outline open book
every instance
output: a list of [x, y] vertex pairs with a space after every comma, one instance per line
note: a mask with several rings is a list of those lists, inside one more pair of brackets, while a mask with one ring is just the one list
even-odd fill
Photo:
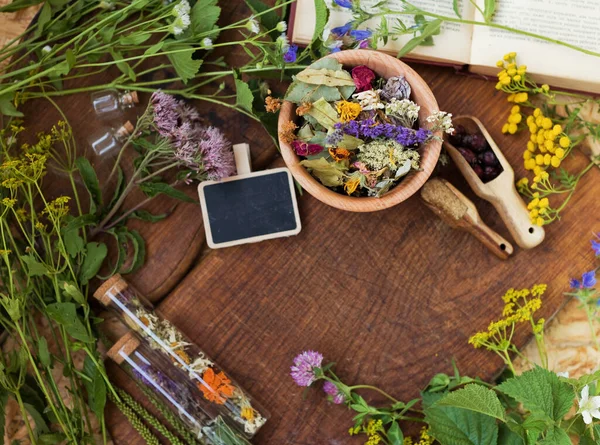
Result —
[[[434, 36], [435, 46], [419, 46], [407, 56], [412, 59], [455, 65], [468, 65], [470, 71], [481, 74], [493, 75], [497, 73], [496, 63], [505, 54], [512, 51], [518, 52], [519, 64], [527, 64], [529, 72], [538, 83], [576, 90], [600, 93], [600, 57], [591, 56], [572, 49], [533, 38], [486, 26], [443, 22], [440, 36]], [[493, 22], [499, 24], [560, 40], [593, 51], [600, 52], [600, 0], [499, 0]], [[315, 25], [315, 9], [313, 0], [297, 0], [291, 28], [291, 41], [305, 45], [311, 41]], [[412, 0], [411, 3], [429, 12], [449, 17], [456, 17], [451, 0]], [[459, 0], [458, 6], [463, 19], [484, 22], [481, 14], [469, 0]], [[351, 19], [351, 14], [342, 8], [337, 7], [332, 10], [328, 27], [332, 28], [343, 25]], [[413, 35], [407, 35], [378, 48], [395, 55]], [[388, 16], [388, 29], [393, 30], [399, 17], [407, 26], [411, 26], [411, 16]], [[387, 0], [387, 7], [393, 10], [402, 11], [402, 2], [398, 0]], [[361, 0], [361, 6], [367, 10], [381, 0]], [[375, 30], [379, 21], [365, 24]], [[484, 0], [475, 0], [483, 10]]]

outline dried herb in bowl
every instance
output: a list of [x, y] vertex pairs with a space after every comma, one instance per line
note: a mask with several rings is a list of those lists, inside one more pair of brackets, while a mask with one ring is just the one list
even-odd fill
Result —
[[437, 111], [423, 119], [419, 118], [420, 106], [411, 100], [411, 86], [402, 75], [386, 79], [379, 76], [367, 66], [355, 66], [348, 71], [334, 58], [326, 58], [316, 62], [296, 75], [286, 94], [285, 99], [296, 104], [297, 122], [288, 121], [281, 126], [279, 135], [282, 141], [289, 143], [297, 155], [303, 158], [301, 164], [325, 186], [338, 192], [353, 196], [381, 196], [395, 186], [411, 171], [420, 169], [420, 152], [429, 142], [437, 138], [434, 134], [438, 131], [453, 132], [451, 114]]

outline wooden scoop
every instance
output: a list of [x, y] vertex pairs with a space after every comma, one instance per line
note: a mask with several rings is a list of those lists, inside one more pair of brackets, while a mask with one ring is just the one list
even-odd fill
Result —
[[473, 235], [480, 241], [493, 253], [501, 259], [507, 259], [513, 252], [513, 246], [483, 222], [474, 204], [465, 196], [447, 181], [442, 179], [435, 178], [428, 181], [421, 189], [421, 196], [425, 204], [446, 223], [453, 228], [465, 230]]
[[524, 249], [532, 248], [540, 244], [546, 235], [543, 228], [531, 223], [528, 209], [515, 188], [514, 179], [514, 171], [501, 151], [481, 122], [473, 116], [460, 116], [453, 119], [454, 124], [463, 126], [469, 134], [482, 134], [485, 138], [502, 166], [503, 170], [496, 178], [486, 183], [481, 180], [456, 148], [449, 141], [444, 141], [444, 145], [455, 163], [463, 174], [470, 186], [478, 196], [490, 202], [497, 210], [517, 244]]

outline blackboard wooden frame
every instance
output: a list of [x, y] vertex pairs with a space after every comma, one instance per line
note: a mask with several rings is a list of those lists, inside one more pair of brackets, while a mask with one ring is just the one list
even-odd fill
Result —
[[[283, 167], [229, 177], [219, 181], [206, 181], [199, 184], [198, 189], [199, 196], [206, 236], [208, 246], [213, 249], [229, 247], [243, 244], [260, 242], [266, 240], [297, 235], [301, 230], [301, 224], [294, 184], [294, 180], [288, 168]], [[207, 208], [207, 204], [204, 192], [204, 189], [209, 186], [226, 182], [237, 181], [255, 177], [282, 173], [286, 173], [290, 189], [290, 194], [293, 206], [296, 225], [295, 229], [246, 238], [225, 242], [215, 243], [213, 237]]]

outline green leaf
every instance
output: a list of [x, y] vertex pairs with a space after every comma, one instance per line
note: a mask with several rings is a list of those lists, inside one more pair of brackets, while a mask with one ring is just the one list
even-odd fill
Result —
[[309, 67], [296, 74], [296, 80], [313, 85], [323, 85], [335, 87], [348, 86], [356, 86], [349, 72], [342, 69], [337, 70], [321, 69], [314, 69]]
[[496, 0], [485, 0], [484, 7], [484, 20], [487, 22], [491, 21], [496, 11]]
[[104, 260], [107, 254], [107, 246], [103, 243], [91, 242], [86, 245], [86, 255], [80, 271], [80, 280], [82, 285], [88, 284], [89, 280], [96, 276], [101, 267]]
[[62, 234], [63, 240], [67, 254], [73, 258], [83, 251], [85, 244], [84, 240], [79, 234], [79, 229], [69, 229], [65, 227], [61, 230]]
[[347, 167], [335, 162], [328, 162], [324, 157], [312, 160], [302, 160], [300, 164], [309, 169], [313, 175], [319, 179], [322, 184], [328, 187], [332, 187], [339, 186], [343, 184], [344, 173], [343, 172], [347, 170]]
[[136, 79], [136, 75], [135, 72], [132, 68], [127, 62], [123, 61], [123, 57], [121, 53], [112, 49], [109, 49], [109, 52], [117, 63], [116, 64], [117, 68], [124, 74], [126, 74], [134, 83]]
[[144, 55], [152, 55], [160, 51], [162, 48], [165, 42], [163, 41], [161, 41], [157, 43], [148, 48], [144, 53]]
[[22, 255], [21, 260], [27, 265], [28, 275], [31, 276], [42, 276], [50, 272], [44, 264], [39, 262], [34, 258], [32, 254], [27, 255]]
[[459, 0], [453, 0], [453, 7], [454, 11], [457, 16], [458, 17], [462, 19], [462, 18], [459, 5]]
[[575, 394], [572, 388], [568, 383], [561, 381], [555, 373], [540, 367], [535, 368], [526, 372], [519, 376], [509, 379], [498, 386], [498, 390], [511, 397], [522, 404], [529, 411], [540, 411], [555, 421], [559, 421], [565, 416], [572, 406]]
[[390, 427], [387, 432], [387, 435], [390, 445], [403, 445], [404, 436], [397, 421], [393, 421]]
[[132, 261], [129, 267], [125, 268], [120, 271], [123, 274], [133, 273], [137, 270], [144, 264], [145, 260], [146, 252], [145, 241], [141, 235], [137, 231], [133, 230], [129, 230], [123, 227], [122, 232], [125, 237], [130, 240], [133, 246], [133, 256]]
[[75, 162], [77, 168], [80, 174], [91, 199], [90, 204], [90, 213], [95, 213], [97, 207], [102, 206], [102, 195], [98, 179], [95, 171], [88, 159], [84, 157], [79, 157]]
[[195, 35], [211, 32], [215, 28], [221, 12], [221, 8], [217, 6], [219, 0], [198, 0], [192, 9], [191, 14], [191, 25]]
[[52, 9], [50, 3], [46, 2], [41, 9], [37, 19], [37, 27], [34, 34], [35, 38], [39, 38], [42, 34], [46, 25], [50, 22], [52, 15]]
[[[273, 40], [277, 39], [280, 33], [275, 29], [277, 25], [282, 19], [274, 9], [268, 12], [257, 17], [262, 25], [266, 30], [270, 30], [269, 34]], [[251, 10], [255, 14], [259, 14], [272, 8], [260, 0], [245, 0], [246, 3]]]
[[151, 37], [151, 33], [139, 33], [139, 34], [134, 32], [126, 36], [119, 38], [119, 44], [126, 46], [138, 45], [145, 42]]
[[45, 337], [41, 336], [38, 341], [38, 357], [40, 361], [43, 366], [47, 367], [51, 366], [51, 356], [48, 347], [47, 341]]
[[103, 419], [107, 396], [105, 382], [100, 371], [88, 355], [84, 360], [83, 373], [89, 377], [90, 381], [84, 379], [84, 384], [88, 394], [88, 403], [90, 407], [99, 419]]
[[320, 100], [315, 101], [310, 109], [307, 114], [308, 114], [317, 120], [318, 123], [327, 129], [332, 130], [335, 125], [339, 120], [337, 111], [327, 101], [322, 98], [318, 99]]
[[500, 402], [495, 392], [481, 385], [475, 384], [470, 384], [461, 389], [451, 392], [439, 401], [437, 402], [437, 406], [449, 406], [466, 409], [490, 416], [505, 422], [505, 411]]
[[507, 425], [502, 424], [499, 428], [498, 445], [524, 445], [524, 440], [517, 434], [509, 429]]
[[125, 188], [125, 178], [122, 167], [118, 166], [117, 169], [117, 181], [114, 193], [112, 198], [107, 208], [112, 208], [117, 202], [121, 196]]
[[148, 211], [144, 210], [137, 210], [131, 213], [130, 218], [137, 219], [148, 222], [153, 222], [151, 223], [157, 222], [166, 218], [169, 214], [167, 213], [156, 215], [153, 214]]
[[65, 55], [66, 59], [69, 69], [71, 69], [76, 63], [76, 57], [72, 49], [71, 50], [70, 48], [66, 50]]
[[201, 59], [195, 60], [192, 57], [196, 49], [189, 47], [189, 49], [181, 48], [177, 50], [180, 52], [168, 54], [168, 57], [178, 75], [185, 85], [189, 80], [194, 78], [203, 62]]
[[32, 405], [28, 403], [24, 403], [23, 405], [28, 413], [34, 421], [35, 425], [35, 430], [34, 432], [36, 437], [42, 434], [49, 432], [48, 426], [46, 422], [39, 411]]
[[6, 5], [0, 7], [0, 13], [9, 12], [15, 12], [43, 2], [43, 0], [13, 0], [12, 2]]
[[103, 43], [108, 44], [112, 42], [116, 27], [116, 22], [115, 24], [104, 26], [98, 32], [103, 42]]
[[316, 21], [315, 23], [315, 27], [311, 43], [311, 45], [320, 40], [323, 34], [323, 32], [329, 20], [329, 10], [324, 0], [314, 0]]
[[253, 94], [250, 88], [247, 83], [240, 79], [236, 78], [235, 80], [236, 92], [236, 105], [252, 113], [252, 104], [254, 100]]
[[434, 406], [425, 410], [425, 419], [430, 427], [431, 435], [442, 444], [447, 445], [496, 445], [498, 434], [498, 426], [495, 419], [489, 416], [459, 408]]
[[6, 416], [8, 400], [8, 392], [4, 388], [0, 388], [0, 437], [5, 438], [5, 428]]
[[38, 437], [38, 444], [43, 445], [54, 445], [62, 442], [66, 440], [66, 437], [64, 433], [60, 433], [56, 432], [58, 433], [51, 433], [43, 434]]
[[428, 23], [422, 31], [421, 34], [413, 38], [406, 43], [399, 52], [397, 56], [399, 59], [409, 53], [424, 42], [427, 38], [439, 33], [442, 22], [442, 19], [436, 19]]
[[549, 430], [544, 439], [539, 442], [540, 445], [572, 445], [571, 439], [565, 430], [557, 426]]
[[64, 294], [71, 298], [76, 302], [82, 305], [86, 302], [85, 298], [78, 287], [74, 283], [65, 281], [63, 284], [63, 288]]
[[23, 113], [17, 110], [15, 106], [13, 101], [14, 97], [14, 92], [6, 93], [7, 94], [0, 95], [0, 113], [6, 116], [19, 117], [23, 117], [24, 115]]
[[186, 202], [195, 203], [196, 201], [188, 196], [184, 193], [165, 183], [153, 182], [148, 182], [140, 184], [139, 188], [149, 197], [153, 197], [161, 193], [173, 198]]
[[76, 310], [76, 306], [74, 303], [66, 302], [52, 303], [46, 307], [46, 311], [51, 319], [52, 319], [64, 327], [67, 333], [74, 338], [86, 343], [90, 343], [94, 341], [94, 339], [87, 331], [77, 314]]

